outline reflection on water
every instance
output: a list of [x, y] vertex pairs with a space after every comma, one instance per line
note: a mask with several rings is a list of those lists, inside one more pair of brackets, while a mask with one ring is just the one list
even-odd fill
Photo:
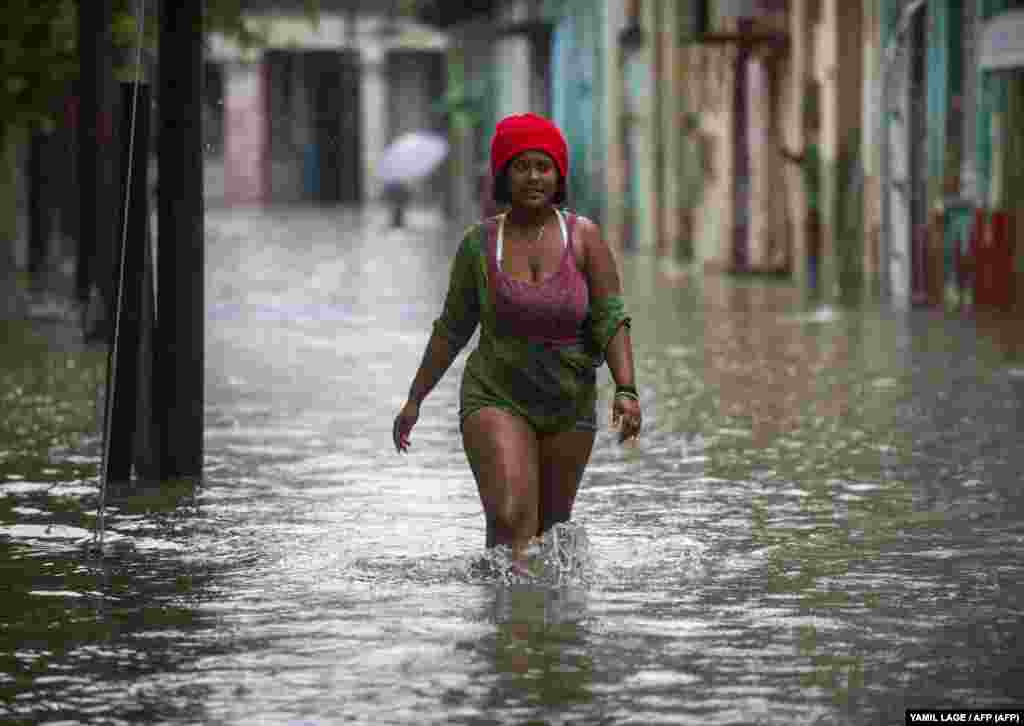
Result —
[[94, 399], [103, 361], [13, 344], [0, 369], [8, 415], [0, 425], [0, 565], [7, 590], [0, 617], [0, 716], [12, 723], [721, 724], [899, 724], [907, 707], [1006, 706], [1019, 699], [1024, 527], [1022, 441], [1024, 351], [1011, 328], [916, 313], [806, 307], [789, 287], [708, 277], [650, 284], [656, 273], [640, 258], [625, 265], [647, 430], [640, 447], [618, 447], [607, 427], [600, 433], [572, 522], [536, 543], [528, 575], [510, 575], [501, 552], [483, 553], [484, 521], [456, 429], [461, 358], [426, 404], [408, 456], [393, 455], [389, 431], [443, 296], [451, 242], [415, 214], [404, 232], [347, 213], [262, 216], [255, 212], [210, 220], [206, 472], [203, 482], [145, 483], [109, 492], [106, 552], [95, 558], [84, 545], [95, 523], [97, 451]]

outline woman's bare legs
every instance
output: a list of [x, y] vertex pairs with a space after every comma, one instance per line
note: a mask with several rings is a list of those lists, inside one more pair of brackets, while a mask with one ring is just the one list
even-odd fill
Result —
[[473, 413], [463, 423], [463, 445], [477, 484], [485, 514], [487, 529], [486, 546], [509, 545], [517, 560], [532, 537], [540, 535], [556, 523], [568, 521], [583, 473], [593, 448], [596, 433], [588, 431], [569, 431], [538, 436], [525, 420], [502, 409], [487, 407]]
[[528, 422], [513, 413], [494, 407], [486, 407], [475, 412], [464, 420], [462, 428], [464, 448], [476, 481], [485, 514], [487, 530], [486, 546], [507, 545], [511, 547], [514, 558], [518, 560], [529, 541], [539, 530], [539, 452], [537, 436]]
[[557, 523], [569, 521], [574, 501], [595, 441], [596, 432], [574, 430], [539, 436], [538, 441], [540, 478], [538, 535], [542, 534]]

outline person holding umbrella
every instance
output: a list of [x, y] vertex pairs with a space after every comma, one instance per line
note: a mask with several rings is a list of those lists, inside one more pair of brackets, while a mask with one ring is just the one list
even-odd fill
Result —
[[412, 185], [431, 174], [445, 158], [448, 152], [448, 142], [437, 133], [426, 131], [414, 131], [403, 134], [394, 140], [383, 152], [377, 164], [376, 172], [378, 180], [383, 184], [382, 197], [392, 204], [392, 227], [403, 227], [405, 223], [405, 211], [412, 197]]
[[619, 426], [619, 442], [638, 437], [642, 422], [629, 330], [616, 261], [597, 224], [558, 207], [565, 202], [569, 155], [563, 134], [550, 120], [533, 114], [507, 116], [497, 126], [490, 149], [495, 201], [508, 211], [474, 225], [465, 234], [452, 264], [447, 295], [406, 400], [393, 424], [393, 442], [398, 452], [406, 451], [423, 402], [480, 324], [479, 346], [469, 355], [461, 383], [460, 426], [464, 448], [478, 488], [486, 520], [486, 547], [509, 546], [516, 567], [524, 568], [527, 545], [555, 524], [568, 521], [597, 433], [596, 370], [606, 361], [616, 384], [611, 423]]

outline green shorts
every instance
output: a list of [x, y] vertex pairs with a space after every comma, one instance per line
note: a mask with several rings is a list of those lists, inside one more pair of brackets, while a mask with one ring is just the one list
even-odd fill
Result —
[[583, 394], [578, 397], [573, 408], [573, 416], [568, 418], [553, 412], [531, 411], [527, 406], [502, 396], [471, 370], [468, 366], [463, 374], [460, 392], [460, 433], [467, 417], [479, 410], [488, 407], [493, 407], [508, 411], [526, 420], [538, 434], [558, 433], [564, 431], [583, 431], [596, 432], [598, 428], [596, 407], [597, 395], [596, 384], [591, 384], [583, 387]]

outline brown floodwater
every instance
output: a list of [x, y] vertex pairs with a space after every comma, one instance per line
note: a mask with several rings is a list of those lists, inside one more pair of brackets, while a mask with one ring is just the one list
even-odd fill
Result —
[[0, 560], [6, 592], [0, 604], [0, 715], [7, 723], [326, 724], [901, 724], [906, 707], [1019, 706], [1024, 596], [1024, 350], [1011, 323], [932, 312], [814, 305], [784, 284], [691, 274], [669, 280], [642, 256], [623, 261], [646, 428], [639, 446], [621, 447], [607, 424], [609, 375], [602, 371], [602, 427], [571, 523], [536, 546], [534, 578], [509, 581], [498, 557], [482, 558], [484, 523], [457, 432], [459, 360], [425, 404], [407, 457], [394, 454], [389, 432], [439, 309], [455, 240], [427, 214], [412, 213], [407, 230], [389, 230], [383, 214], [294, 210], [208, 214], [206, 468], [201, 482], [141, 482], [108, 490], [104, 553], [90, 556], [100, 448], [91, 401], [103, 360], [45, 354], [3, 368], [8, 423], [0, 441]]

